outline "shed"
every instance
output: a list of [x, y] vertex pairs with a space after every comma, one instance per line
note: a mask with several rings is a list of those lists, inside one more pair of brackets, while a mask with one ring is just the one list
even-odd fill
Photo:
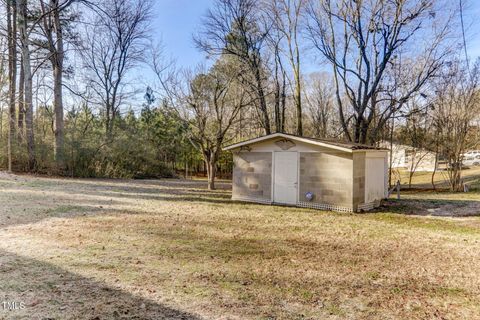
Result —
[[281, 133], [276, 133], [237, 143], [223, 149], [232, 151], [234, 163], [232, 189], [232, 199], [236, 200], [270, 204], [277, 204], [322, 209], [346, 212], [355, 212], [372, 209], [380, 205], [380, 200], [386, 197], [388, 190], [388, 164], [387, 149], [364, 145], [323, 140]]

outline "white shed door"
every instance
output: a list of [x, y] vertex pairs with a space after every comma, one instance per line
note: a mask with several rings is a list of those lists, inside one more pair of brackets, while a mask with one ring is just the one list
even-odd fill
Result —
[[372, 158], [367, 157], [366, 160], [365, 185], [365, 202], [369, 203], [374, 201], [383, 199], [385, 196], [386, 181], [385, 180], [386, 169], [385, 158], [376, 157]]
[[274, 152], [274, 202], [284, 204], [296, 204], [297, 202], [298, 171], [298, 159], [297, 152]]

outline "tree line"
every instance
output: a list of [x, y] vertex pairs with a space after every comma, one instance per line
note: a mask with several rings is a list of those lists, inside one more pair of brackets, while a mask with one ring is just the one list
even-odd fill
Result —
[[[367, 0], [215, 0], [193, 35], [193, 43], [208, 59], [208, 64], [186, 69], [167, 58], [161, 45], [155, 43], [155, 32], [151, 29], [153, 2], [146, 0], [3, 0], [0, 46], [1, 134], [0, 164], [8, 170], [96, 177], [159, 177], [205, 170], [209, 178], [209, 188], [214, 189], [218, 170], [228, 172], [232, 165], [229, 156], [221, 152], [224, 145], [275, 131], [366, 144], [378, 144], [384, 141], [397, 142], [432, 151], [447, 162], [451, 189], [462, 189], [461, 166], [463, 153], [477, 144], [478, 131], [474, 121], [478, 113], [477, 64], [462, 55], [459, 27], [459, 8], [454, 2], [438, 0]], [[139, 75], [147, 69], [153, 77], [139, 81]]]

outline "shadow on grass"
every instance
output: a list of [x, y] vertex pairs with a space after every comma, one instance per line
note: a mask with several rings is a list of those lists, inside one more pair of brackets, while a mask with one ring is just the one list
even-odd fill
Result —
[[231, 195], [230, 192], [222, 191], [211, 191], [200, 189], [170, 189], [166, 190], [160, 189], [146, 189], [139, 187], [133, 186], [126, 189], [120, 189], [82, 190], [81, 192], [69, 191], [70, 192], [85, 195], [89, 195], [115, 199], [135, 199], [159, 201], [194, 201], [214, 203], [231, 203], [230, 199]]
[[23, 257], [4, 251], [0, 251], [0, 291], [2, 301], [22, 303], [24, 308], [13, 310], [4, 310], [0, 304], [0, 319], [6, 319], [112, 319], [201, 319], [196, 316], [155, 302], [106, 285], [70, 272], [53, 265], [28, 258]]
[[80, 179], [71, 180], [67, 179], [42, 179], [9, 184], [0, 192], [0, 228], [21, 224], [34, 223], [44, 219], [56, 217], [68, 218], [78, 216], [112, 214], [122, 212], [135, 211], [121, 206], [126, 205], [130, 207], [135, 206], [135, 200], [140, 200], [166, 202], [178, 202], [205, 203], [221, 205], [231, 204], [229, 189], [231, 185], [225, 182], [219, 183], [219, 190], [211, 191], [207, 190], [204, 181], [166, 180], [101, 180], [97, 181]]

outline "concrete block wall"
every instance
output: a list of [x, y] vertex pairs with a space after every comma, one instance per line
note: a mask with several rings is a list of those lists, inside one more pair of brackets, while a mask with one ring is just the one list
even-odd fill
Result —
[[353, 209], [357, 212], [358, 205], [365, 204], [365, 170], [366, 166], [365, 159], [365, 152], [355, 153], [353, 155]]
[[299, 201], [306, 202], [305, 195], [308, 192], [313, 192], [314, 198], [311, 202], [336, 206], [343, 206], [348, 208], [352, 208], [353, 198], [353, 184], [352, 180], [353, 172], [353, 165], [352, 154], [348, 154], [339, 152], [327, 152], [315, 153], [301, 152], [300, 158], [299, 195]]
[[233, 155], [234, 162], [232, 188], [233, 198], [254, 199], [262, 201], [271, 201], [272, 171], [272, 152], [241, 152]]

